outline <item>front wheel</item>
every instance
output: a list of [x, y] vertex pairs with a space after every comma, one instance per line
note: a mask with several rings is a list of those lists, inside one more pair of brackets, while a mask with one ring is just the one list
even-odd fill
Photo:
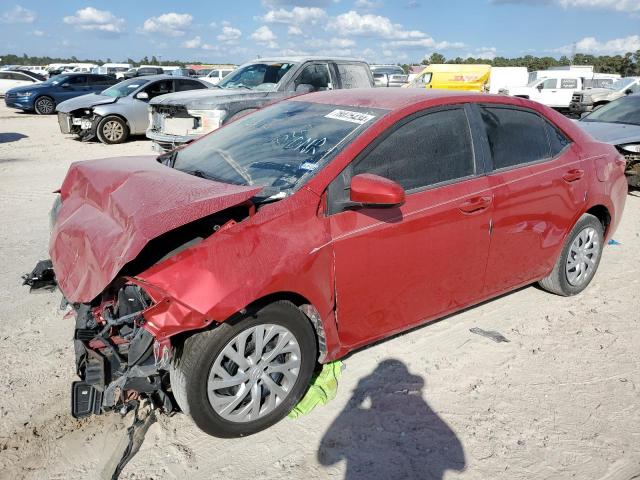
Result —
[[129, 129], [126, 123], [122, 118], [114, 116], [108, 116], [99, 121], [96, 131], [98, 138], [102, 143], [109, 144], [117, 144], [122, 143], [129, 137]]
[[49, 115], [54, 113], [56, 107], [55, 102], [51, 97], [46, 96], [42, 96], [37, 98], [34, 104], [35, 112], [39, 115]]
[[543, 279], [539, 283], [541, 287], [550, 292], [563, 296], [570, 296], [582, 292], [589, 284], [593, 278], [598, 268], [604, 244], [604, 229], [602, 224], [594, 215], [584, 214], [578, 221], [568, 236], [562, 251], [550, 275]]
[[306, 316], [290, 302], [280, 301], [269, 305], [232, 323], [224, 323], [212, 330], [195, 334], [187, 339], [172, 366], [170, 374], [172, 390], [181, 409], [190, 415], [198, 427], [210, 435], [225, 438], [240, 437], [255, 433], [271, 426], [287, 415], [303, 396], [309, 384], [316, 364], [317, 352], [316, 341], [313, 329]]

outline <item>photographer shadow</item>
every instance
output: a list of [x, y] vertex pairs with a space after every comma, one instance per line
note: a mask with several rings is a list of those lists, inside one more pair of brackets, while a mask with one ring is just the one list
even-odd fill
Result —
[[345, 480], [369, 479], [410, 479], [441, 480], [447, 470], [463, 471], [465, 466], [465, 457], [462, 444], [453, 431], [430, 407], [422, 398], [423, 378], [410, 373], [404, 363], [391, 358], [380, 363], [372, 374], [360, 380], [348, 404], [333, 423], [323, 437], [317, 455], [321, 465], [330, 466], [344, 459], [346, 463]]

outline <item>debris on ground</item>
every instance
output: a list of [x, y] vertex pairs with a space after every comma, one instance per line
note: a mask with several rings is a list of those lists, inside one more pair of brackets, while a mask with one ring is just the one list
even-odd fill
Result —
[[622, 244], [614, 239], [610, 239], [607, 243], [608, 245], [617, 246], [622, 245]]
[[288, 415], [288, 417], [294, 419], [311, 412], [317, 406], [326, 404], [335, 398], [337, 394], [338, 382], [344, 366], [341, 361], [335, 361], [323, 365], [322, 369], [312, 380], [309, 388], [307, 392], [301, 400]]
[[508, 339], [498, 332], [494, 331], [489, 331], [481, 329], [477, 327], [472, 327], [469, 331], [475, 334], [486, 337], [498, 343], [502, 343], [504, 342], [508, 343], [509, 341]]
[[149, 403], [139, 405], [134, 414], [133, 423], [128, 427], [126, 436], [121, 440], [104, 469], [102, 473], [102, 478], [113, 480], [117, 480], [120, 474], [126, 465], [136, 454], [139, 450], [144, 440], [146, 434], [151, 425], [156, 421], [155, 411]]

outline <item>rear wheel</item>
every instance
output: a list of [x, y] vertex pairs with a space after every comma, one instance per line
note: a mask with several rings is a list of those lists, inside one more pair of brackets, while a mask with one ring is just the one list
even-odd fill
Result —
[[96, 131], [98, 138], [102, 143], [109, 144], [118, 144], [123, 142], [129, 137], [129, 129], [125, 122], [122, 118], [114, 116], [107, 116], [100, 121], [97, 127]]
[[55, 102], [51, 97], [46, 96], [42, 96], [37, 98], [34, 104], [35, 112], [40, 115], [49, 115], [54, 113], [56, 107]]
[[317, 352], [314, 331], [307, 317], [290, 302], [282, 301], [268, 305], [252, 315], [248, 315], [232, 323], [224, 323], [212, 330], [195, 334], [187, 339], [173, 364], [171, 372], [171, 383], [175, 398], [182, 410], [190, 415], [198, 427], [210, 435], [227, 438], [250, 435], [271, 426], [286, 416], [302, 397], [308, 386], [316, 364]]
[[539, 282], [540, 286], [549, 292], [564, 296], [570, 296], [579, 293], [585, 289], [593, 278], [599, 265], [604, 242], [604, 229], [602, 224], [594, 215], [584, 214], [575, 225], [569, 235], [559, 258], [549, 276]]

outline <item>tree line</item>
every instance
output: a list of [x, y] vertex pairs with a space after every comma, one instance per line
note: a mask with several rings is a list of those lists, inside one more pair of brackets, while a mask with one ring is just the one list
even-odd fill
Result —
[[[434, 53], [422, 61], [422, 65], [447, 63], [454, 64], [488, 64], [498, 67], [508, 67], [512, 66], [525, 67], [530, 71], [545, 70], [554, 67], [572, 65], [593, 65], [596, 72], [603, 73], [615, 73], [625, 76], [640, 76], [640, 49], [635, 52], [629, 52], [623, 55], [611, 56], [607, 55], [599, 56], [583, 54], [575, 54], [572, 59], [566, 56], [555, 58], [550, 56], [538, 57], [532, 55], [510, 58], [498, 56], [492, 59], [471, 57], [465, 58], [458, 57], [448, 59], [440, 53]], [[112, 59], [79, 59], [74, 56], [67, 58], [59, 58], [53, 57], [6, 54], [0, 56], [2, 65], [47, 65], [53, 63], [93, 63], [97, 64], [112, 63]], [[154, 65], [160, 65], [159, 59], [155, 56], [150, 57], [145, 56], [137, 61], [131, 58], [126, 59], [126, 63], [137, 65], [145, 64]], [[183, 67], [188, 64], [200, 64], [204, 62], [191, 62], [164, 59], [162, 64], [174, 65]], [[410, 64], [401, 64], [405, 71], [409, 72]]]
[[[596, 73], [615, 73], [624, 76], [640, 76], [640, 49], [635, 52], [629, 52], [623, 55], [611, 56], [607, 55], [599, 56], [584, 54], [575, 54], [572, 60], [566, 56], [556, 58], [548, 56], [540, 57], [529, 55], [514, 58], [496, 57], [492, 59], [480, 58], [463, 58], [459, 57], [448, 59], [440, 53], [434, 53], [422, 61], [421, 65], [449, 63], [454, 64], [487, 64], [497, 67], [527, 67], [528, 71], [546, 70], [552, 67], [575, 65], [593, 65]], [[408, 72], [409, 64], [403, 64], [402, 67]]]

